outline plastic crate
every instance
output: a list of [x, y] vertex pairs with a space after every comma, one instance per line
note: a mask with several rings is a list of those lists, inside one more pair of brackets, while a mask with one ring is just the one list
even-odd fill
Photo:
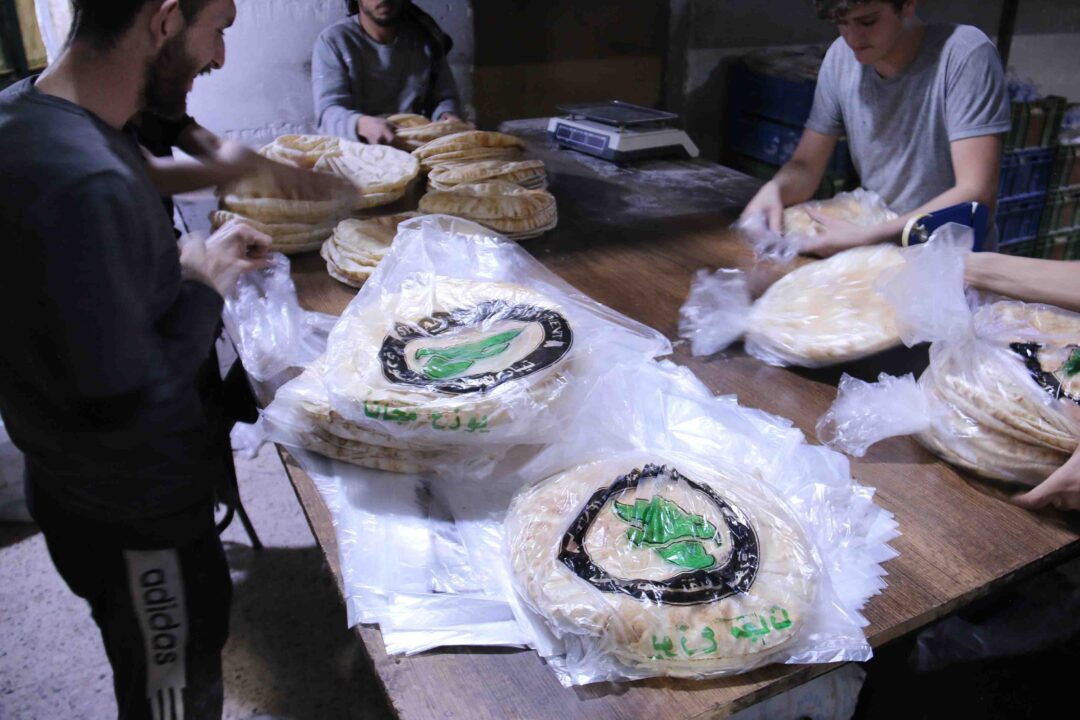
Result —
[[1018, 196], [1046, 192], [1050, 184], [1051, 175], [1054, 168], [1056, 152], [1055, 148], [1036, 148], [1009, 152], [1003, 155], [1000, 175], [998, 196], [1001, 201], [1008, 200]]
[[1046, 200], [1046, 193], [1037, 193], [998, 203], [995, 221], [998, 230], [999, 246], [1032, 238], [1038, 234], [1041, 216]]
[[1028, 257], [1043, 258], [1049, 257], [1047, 238], [1040, 236], [1038, 237], [1025, 239], [999, 244], [998, 252], [1004, 254]]
[[1040, 225], [1040, 232], [1047, 234], [1065, 230], [1080, 229], [1080, 187], [1054, 190], [1048, 193]]
[[1046, 246], [1046, 253], [1042, 256], [1057, 260], [1080, 260], [1080, 228], [1043, 235], [1038, 239]]
[[[728, 160], [728, 165], [733, 168], [763, 181], [771, 180], [775, 173], [779, 170], [779, 166], [767, 163], [742, 155], [735, 155]], [[852, 190], [859, 186], [859, 179], [855, 176], [835, 176], [826, 174], [813, 198], [818, 199], [828, 199], [841, 192]]]
[[1064, 188], [1080, 186], [1080, 145], [1060, 145], [1057, 150], [1054, 166], [1050, 180], [1050, 188]]
[[1040, 100], [1024, 102], [1012, 102], [1011, 107], [1011, 128], [1005, 143], [1005, 151], [1028, 148], [1047, 147], [1055, 144], [1060, 130], [1061, 122], [1067, 102], [1062, 96], [1049, 96]]
[[[756, 116], [732, 112], [729, 116], [724, 146], [734, 153], [744, 155], [769, 164], [781, 166], [789, 160], [794, 152], [803, 133], [803, 127], [787, 125]], [[846, 140], [840, 140], [826, 168], [827, 174], [840, 177], [848, 177], [856, 175]]]
[[730, 110], [738, 113], [754, 115], [773, 120], [789, 125], [802, 127], [810, 114], [817, 83], [811, 80], [798, 80], [764, 74], [751, 69], [746, 63], [741, 61], [733, 64], [729, 79], [727, 106]]

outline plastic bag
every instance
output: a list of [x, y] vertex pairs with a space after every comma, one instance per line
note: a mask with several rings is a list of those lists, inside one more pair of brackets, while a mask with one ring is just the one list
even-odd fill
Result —
[[283, 255], [275, 253], [271, 265], [266, 269], [248, 273], [241, 277], [234, 292], [225, 299], [224, 321], [247, 373], [257, 381], [264, 382], [293, 367], [304, 367], [321, 354], [326, 336], [336, 319], [326, 314], [306, 311], [300, 307], [290, 273], [289, 260]]
[[911, 380], [882, 377], [875, 386], [848, 380], [841, 383], [837, 399], [818, 424], [819, 438], [834, 447], [859, 455], [881, 438], [914, 433], [919, 442], [946, 461], [985, 477], [1035, 485], [1061, 466], [1076, 447], [1080, 432], [1064, 404], [1080, 402], [1080, 315], [1048, 306], [965, 296], [963, 289], [964, 255], [971, 250], [970, 230], [947, 226], [933, 236], [928, 244], [903, 250], [906, 264], [881, 282], [882, 293], [896, 303], [897, 319], [908, 344], [931, 339], [930, 364], [914, 388]]
[[[651, 364], [632, 372], [619, 368], [603, 381], [609, 415], [620, 419], [616, 430], [586, 420], [580, 438], [548, 448], [521, 469], [522, 476], [562, 468], [525, 488], [514, 500], [505, 529], [510, 568], [519, 596], [518, 614], [538, 633], [537, 647], [567, 685], [665, 675], [699, 677], [740, 672], [771, 662], [822, 662], [869, 657], [858, 608], [884, 586], [880, 563], [895, 554], [884, 544], [896, 534], [894, 520], [871, 503], [872, 492], [854, 485], [842, 455], [803, 444], [801, 434], [778, 419], [740, 407], [730, 398], [713, 398], [685, 368]], [[708, 575], [721, 551], [711, 545], [719, 528], [730, 548], [731, 537], [745, 537], [745, 517], [761, 539], [761, 551], [786, 569], [762, 572], [758, 596], [753, 592], [695, 605], [663, 604], [664, 594], [722, 592], [722, 582]], [[734, 520], [715, 516], [714, 494], [731, 507]], [[631, 498], [618, 482], [647, 489]], [[620, 393], [629, 382], [644, 392], [628, 396]]]
[[895, 325], [893, 308], [874, 288], [879, 276], [901, 262], [899, 249], [890, 244], [850, 249], [824, 260], [808, 262], [775, 282], [752, 306], [741, 275], [724, 269], [713, 275], [699, 272], [692, 285], [690, 295], [683, 307], [680, 334], [692, 341], [692, 352], [696, 355], [716, 352], [744, 333], [747, 353], [769, 364], [783, 366], [819, 367], [859, 359], [898, 345], [901, 339]]
[[333, 412], [359, 427], [414, 442], [446, 446], [541, 443], [558, 438], [559, 430], [575, 412], [575, 396], [587, 387], [590, 375], [622, 358], [643, 359], [670, 353], [670, 343], [659, 333], [601, 306], [551, 273], [519, 246], [474, 223], [444, 216], [425, 216], [401, 224], [392, 249], [343, 314], [330, 336], [326, 357], [325, 383]]

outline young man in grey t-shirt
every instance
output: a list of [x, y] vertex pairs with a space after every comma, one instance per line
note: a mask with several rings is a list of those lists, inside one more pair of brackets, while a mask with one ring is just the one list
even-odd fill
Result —
[[782, 208], [810, 199], [818, 187], [839, 137], [846, 135], [862, 186], [879, 194], [900, 217], [895, 221], [867, 228], [833, 218], [816, 217], [825, 227], [824, 233], [802, 249], [806, 253], [825, 256], [852, 247], [899, 239], [908, 218], [963, 202], [977, 201], [993, 207], [996, 198], [1003, 134], [1010, 129], [1010, 110], [1000, 58], [992, 42], [977, 28], [961, 25], [926, 25], [915, 14], [916, 0], [815, 0], [820, 16], [835, 22], [841, 35], [828, 50], [820, 71], [813, 107], [794, 155], [758, 193], [744, 211], [744, 216], [764, 212], [773, 231], [782, 231]]
[[317, 39], [312, 58], [312, 81], [316, 119], [321, 132], [355, 141], [389, 144], [395, 141], [395, 129], [384, 116], [399, 113], [417, 113], [439, 120], [460, 120], [458, 91], [446, 57], [451, 43], [430, 17], [415, 8], [409, 0], [360, 0], [356, 3], [347, 3], [356, 14], [330, 26]]

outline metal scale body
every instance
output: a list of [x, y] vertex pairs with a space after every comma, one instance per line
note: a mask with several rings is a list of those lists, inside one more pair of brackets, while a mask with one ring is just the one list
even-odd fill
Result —
[[686, 158], [697, 158], [700, 151], [683, 130], [670, 125], [679, 118], [676, 114], [617, 101], [558, 106], [564, 117], [551, 117], [547, 129], [549, 138], [561, 146], [617, 163], [676, 156]]

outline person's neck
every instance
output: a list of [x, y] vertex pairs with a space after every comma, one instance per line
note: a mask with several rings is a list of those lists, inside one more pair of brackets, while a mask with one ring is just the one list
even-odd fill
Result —
[[398, 32], [398, 23], [388, 26], [384, 26], [377, 23], [362, 11], [358, 14], [359, 22], [364, 32], [376, 42], [380, 44], [388, 44], [393, 42], [397, 36]]
[[918, 54], [926, 31], [926, 25], [918, 17], [913, 17], [905, 21], [901, 36], [895, 47], [882, 59], [873, 64], [878, 74], [885, 78], [895, 77], [904, 71], [914, 60]]
[[145, 74], [141, 63], [133, 62], [121, 47], [103, 53], [80, 42], [73, 42], [40, 76], [33, 86], [40, 92], [58, 97], [81, 106], [99, 117], [107, 124], [119, 130], [139, 111]]

